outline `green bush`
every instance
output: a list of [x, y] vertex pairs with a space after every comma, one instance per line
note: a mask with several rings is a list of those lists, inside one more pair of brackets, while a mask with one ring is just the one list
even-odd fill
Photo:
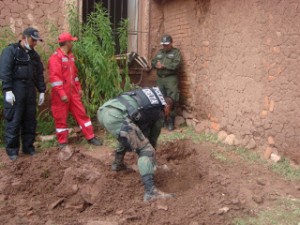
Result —
[[[128, 76], [127, 60], [126, 56], [121, 63], [125, 68], [121, 75], [115, 55], [115, 44], [110, 21], [107, 11], [100, 5], [96, 5], [95, 12], [93, 12], [88, 16], [87, 23], [83, 24], [80, 23], [76, 8], [72, 7], [71, 6], [69, 16], [70, 32], [74, 35], [79, 37], [78, 41], [74, 43], [74, 47], [73, 51], [76, 58], [76, 64], [79, 71], [79, 75], [82, 86], [84, 92], [84, 96], [83, 100], [90, 116], [95, 116], [98, 108], [105, 101], [131, 88]], [[122, 52], [125, 52], [127, 48], [127, 35], [128, 20], [123, 20], [118, 31], [118, 37]]]

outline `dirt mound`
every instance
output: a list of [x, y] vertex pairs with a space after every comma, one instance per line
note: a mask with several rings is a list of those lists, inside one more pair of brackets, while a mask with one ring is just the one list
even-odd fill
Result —
[[[1, 154], [0, 173], [0, 219], [2, 224], [26, 225], [32, 224], [87, 225], [136, 225], [140, 224], [171, 225], [204, 225], [229, 224], [232, 218], [250, 213], [253, 207], [263, 207], [274, 201], [275, 196], [290, 195], [294, 193], [295, 185], [279, 179], [275, 180], [272, 174], [263, 168], [251, 167], [238, 163], [230, 165], [221, 164], [212, 157], [209, 150], [213, 147], [209, 144], [195, 144], [188, 140], [183, 140], [178, 142], [161, 145], [157, 151], [158, 169], [155, 176], [157, 187], [166, 192], [170, 192], [176, 195], [176, 199], [146, 203], [142, 202], [143, 188], [138, 172], [124, 172], [116, 173], [110, 171], [110, 163], [112, 159], [112, 151], [106, 147], [96, 148], [92, 150], [74, 148], [75, 153], [69, 161], [60, 162], [57, 158], [59, 150], [52, 148], [33, 157], [22, 157], [15, 163], [10, 163], [2, 150]], [[126, 154], [126, 163], [136, 169], [136, 156], [132, 154]], [[258, 173], [261, 180], [257, 181]]]

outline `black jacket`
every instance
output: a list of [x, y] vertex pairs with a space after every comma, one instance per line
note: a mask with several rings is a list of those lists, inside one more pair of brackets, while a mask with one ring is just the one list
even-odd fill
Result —
[[34, 49], [28, 52], [21, 47], [20, 42], [18, 43], [12, 44], [4, 49], [0, 58], [0, 80], [2, 80], [2, 85], [3, 91], [7, 91], [12, 90], [13, 86], [14, 80], [26, 80], [34, 82], [36, 87], [40, 93], [45, 92], [46, 87], [43, 74], [44, 68], [39, 55]]

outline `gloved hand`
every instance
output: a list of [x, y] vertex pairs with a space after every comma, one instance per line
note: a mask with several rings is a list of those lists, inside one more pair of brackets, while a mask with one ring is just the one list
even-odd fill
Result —
[[44, 103], [45, 97], [45, 93], [40, 93], [39, 98], [38, 105], [40, 106]]
[[15, 97], [12, 91], [7, 91], [5, 95], [5, 98], [6, 102], [11, 103], [9, 104], [13, 105], [15, 101]]

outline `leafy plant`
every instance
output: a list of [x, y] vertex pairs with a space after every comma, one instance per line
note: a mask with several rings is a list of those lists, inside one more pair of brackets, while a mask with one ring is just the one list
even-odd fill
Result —
[[[81, 82], [82, 88], [85, 94], [83, 98], [88, 114], [94, 116], [99, 106], [107, 100], [118, 95], [125, 90], [130, 89], [130, 84], [128, 76], [127, 57], [124, 57], [123, 62], [124, 68], [122, 75], [120, 72], [119, 66], [115, 56], [115, 44], [109, 16], [106, 10], [100, 5], [96, 5], [95, 11], [90, 14], [85, 24], [81, 24], [79, 20], [78, 13], [74, 7], [70, 6], [69, 16], [70, 32], [74, 35], [79, 37], [78, 41], [74, 43], [73, 51], [76, 58], [76, 62], [79, 72], [78, 72]], [[128, 21], [123, 20], [118, 31], [119, 35], [118, 36], [122, 52], [125, 52], [127, 48], [127, 33]]]
[[118, 29], [120, 49], [120, 53], [121, 53], [123, 57], [120, 59], [122, 59], [120, 62], [120, 67], [123, 68], [123, 74], [122, 74], [125, 79], [124, 89], [128, 90], [129, 89], [133, 88], [132, 83], [131, 85], [130, 80], [128, 74], [128, 61], [127, 56], [125, 53], [127, 52], [128, 42], [128, 33], [129, 21], [123, 19], [120, 23], [120, 25]]

